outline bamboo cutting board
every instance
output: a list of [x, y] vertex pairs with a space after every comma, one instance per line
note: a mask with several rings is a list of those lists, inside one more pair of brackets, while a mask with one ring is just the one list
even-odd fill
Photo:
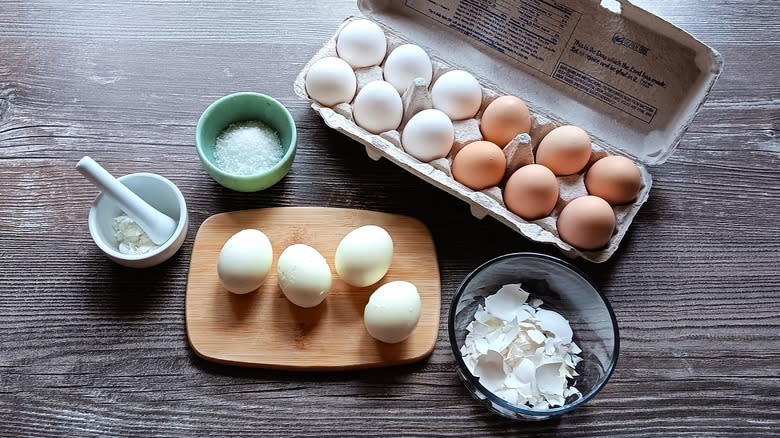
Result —
[[[193, 247], [186, 293], [186, 323], [189, 342], [196, 354], [205, 359], [227, 364], [268, 368], [310, 370], [338, 370], [390, 366], [418, 361], [431, 353], [438, 335], [440, 312], [440, 280], [435, 248], [429, 231], [419, 220], [405, 216], [361, 210], [314, 207], [279, 207], [222, 213], [207, 218], [198, 230]], [[389, 273], [375, 285], [364, 288], [351, 287], [337, 276], [334, 265], [335, 251], [342, 237], [355, 228], [369, 223], [386, 229], [394, 240], [394, 254]], [[383, 284], [395, 280], [409, 281], [417, 286], [422, 304], [419, 324], [409, 338], [399, 344], [386, 344], [371, 338], [363, 324], [363, 310], [371, 293]], [[245, 295], [232, 294], [222, 287], [216, 269], [219, 252], [229, 237], [245, 228], [257, 228], [268, 236], [273, 246], [274, 262], [265, 283], [257, 290]], [[277, 285], [276, 265], [279, 254], [287, 247], [296, 243], [304, 243], [320, 251], [331, 267], [333, 282], [330, 294], [319, 306], [307, 309], [289, 303]]]

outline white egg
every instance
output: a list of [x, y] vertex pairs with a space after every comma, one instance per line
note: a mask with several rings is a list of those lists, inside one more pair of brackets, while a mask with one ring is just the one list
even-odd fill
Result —
[[387, 47], [387, 41], [384, 33], [380, 27], [375, 23], [371, 21], [363, 19], [359, 19], [351, 22], [342, 28], [337, 37], [336, 48], [338, 56], [343, 59], [354, 68], [359, 68], [377, 65], [381, 63], [385, 56]]
[[434, 83], [431, 89], [431, 95], [434, 108], [442, 111], [448, 115], [452, 120], [461, 120], [474, 117], [479, 110], [482, 102], [482, 89], [476, 78], [468, 72], [460, 70], [456, 70], [443, 73]]
[[286, 298], [294, 304], [304, 308], [313, 307], [319, 304], [328, 296], [332, 283], [332, 275], [326, 260], [315, 248], [302, 244], [294, 244], [285, 249], [279, 257], [277, 264], [277, 270], [279, 285]]
[[397, 129], [401, 122], [403, 114], [403, 104], [400, 96], [392, 85], [384, 81], [374, 81], [367, 84], [358, 92], [353, 104], [353, 113], [356, 124], [370, 132], [376, 134]]
[[454, 142], [454, 128], [451, 120], [444, 112], [434, 109], [429, 109], [418, 112], [408, 121], [403, 130], [401, 140], [404, 151], [423, 162], [427, 162], [447, 156]]
[[309, 96], [321, 104], [329, 107], [340, 103], [351, 102], [355, 94], [357, 85], [357, 80], [354, 72], [350, 66], [344, 61], [335, 57], [327, 57], [319, 60], [312, 64], [306, 75], [305, 82], [306, 91]]
[[412, 82], [417, 78], [423, 78], [429, 84], [432, 77], [432, 64], [428, 55], [423, 49], [416, 45], [412, 44], [404, 44], [394, 49], [388, 56], [385, 62], [383, 72], [385, 80], [393, 85], [400, 94], [404, 93]]
[[235, 234], [225, 242], [220, 252], [217, 263], [218, 277], [225, 288], [231, 292], [238, 294], [244, 294], [255, 290], [263, 283], [271, 267], [273, 256], [272, 246], [267, 236], [261, 231], [254, 229], [245, 229]]
[[418, 324], [421, 311], [421, 301], [417, 288], [411, 283], [404, 281], [394, 281], [385, 284], [378, 288], [370, 297], [364, 311], [364, 324], [369, 334], [377, 340], [388, 343], [398, 343], [408, 338]]
[[356, 287], [363, 287], [371, 285], [377, 282], [388, 272], [393, 256], [393, 241], [389, 233], [384, 229], [375, 225], [367, 225], [355, 229], [350, 232], [340, 241], [335, 254], [335, 268], [338, 275], [347, 283]]

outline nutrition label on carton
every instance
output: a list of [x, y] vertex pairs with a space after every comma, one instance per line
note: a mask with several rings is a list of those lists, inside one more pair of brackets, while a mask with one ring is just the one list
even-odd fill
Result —
[[665, 107], [673, 108], [686, 88], [695, 80], [698, 70], [688, 49], [593, 4], [563, 0], [405, 0], [406, 8], [428, 17], [475, 42], [505, 56], [540, 75], [550, 78], [569, 94], [588, 95], [582, 99], [594, 99], [638, 121], [651, 124]]
[[427, 0], [407, 0], [407, 6], [436, 20], [443, 24], [528, 66], [549, 74], [553, 73], [554, 61], [563, 51], [582, 14], [565, 6], [545, 0], [497, 0], [488, 2], [477, 0], [445, 1]]

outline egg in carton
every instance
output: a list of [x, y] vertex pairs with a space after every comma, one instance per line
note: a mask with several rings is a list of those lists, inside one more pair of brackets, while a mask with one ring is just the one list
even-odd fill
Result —
[[[374, 134], [359, 126], [355, 120], [354, 99], [330, 106], [323, 105], [310, 97], [306, 89], [306, 76], [312, 65], [323, 58], [338, 57], [336, 46], [340, 31], [350, 23], [366, 18], [353, 16], [346, 19], [326, 43], [307, 63], [297, 77], [294, 84], [295, 94], [313, 101], [311, 105], [327, 125], [364, 145], [367, 155], [374, 160], [385, 158], [431, 184], [467, 202], [473, 215], [481, 219], [489, 215], [513, 230], [533, 241], [555, 245], [566, 255], [573, 258], [580, 257], [596, 263], [604, 262], [615, 252], [638, 211], [648, 198], [653, 179], [643, 165], [635, 163], [640, 172], [641, 184], [636, 197], [629, 203], [612, 206], [615, 218], [615, 226], [607, 244], [596, 250], [582, 250], [562, 240], [558, 231], [557, 222], [563, 208], [572, 201], [588, 194], [584, 180], [591, 165], [605, 156], [619, 154], [593, 142], [590, 157], [586, 166], [576, 174], [557, 177], [559, 192], [554, 208], [547, 216], [534, 220], [525, 220], [508, 209], [505, 203], [502, 189], [509, 177], [519, 168], [535, 163], [535, 153], [542, 139], [556, 127], [566, 125], [566, 121], [557, 119], [528, 104], [531, 115], [531, 132], [519, 134], [502, 148], [506, 159], [506, 170], [500, 184], [480, 190], [472, 190], [452, 177], [452, 164], [455, 157], [467, 144], [483, 140], [479, 122], [485, 110], [497, 97], [512, 95], [485, 78], [474, 74], [481, 87], [482, 99], [478, 112], [472, 117], [453, 121], [454, 140], [446, 156], [423, 162], [405, 151], [402, 142], [402, 135], [409, 120], [419, 112], [433, 108], [431, 88], [442, 75], [451, 71], [468, 71], [467, 67], [461, 67], [442, 58], [431, 49], [422, 47], [431, 59], [433, 70], [431, 83], [421, 78], [415, 79], [401, 96], [402, 118], [398, 128]], [[421, 45], [409, 40], [378, 22], [386, 37], [387, 47], [385, 58], [377, 65], [354, 68], [356, 88], [355, 96], [370, 83], [384, 80], [383, 68], [387, 55], [403, 44]]]

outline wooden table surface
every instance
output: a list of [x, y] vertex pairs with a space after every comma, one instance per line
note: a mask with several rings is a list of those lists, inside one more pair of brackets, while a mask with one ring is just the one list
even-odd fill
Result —
[[[210, 1], [47, 1], [7, 0], [0, 3], [0, 400], [0, 435], [217, 435], [336, 435], [405, 436], [414, 435], [765, 436], [780, 434], [780, 134], [780, 30], [777, 1], [636, 1], [721, 51], [726, 70], [669, 162], [651, 169], [655, 186], [618, 252], [606, 263], [573, 262], [592, 277], [613, 304], [621, 330], [621, 354], [614, 376], [601, 393], [586, 406], [553, 422], [515, 423], [492, 415], [472, 400], [457, 378], [445, 328], [452, 293], [464, 276], [481, 263], [503, 253], [528, 250], [558, 255], [554, 247], [533, 244], [491, 219], [474, 220], [465, 204], [385, 161], [371, 162], [360, 145], [329, 129], [292, 90], [293, 79], [345, 16], [356, 13], [356, 2]], [[203, 220], [216, 213], [249, 208], [305, 205], [358, 208], [413, 215], [431, 228], [437, 248], [443, 289], [441, 327], [433, 355], [419, 364], [383, 370], [337, 373], [301, 373], [238, 368], [204, 362], [188, 348], [184, 322], [184, 296], [194, 233]], [[96, 190], [73, 169], [84, 155], [90, 155], [116, 175], [148, 170], [168, 177], [182, 189], [190, 208], [189, 236], [178, 254], [162, 266], [141, 271], [122, 268], [106, 259], [90, 239], [85, 218]], [[290, 109], [298, 125], [299, 153], [288, 177], [268, 191], [250, 194], [234, 193], [215, 184], [200, 167], [194, 147], [194, 127], [201, 112], [213, 99], [242, 89], [274, 95]]]

